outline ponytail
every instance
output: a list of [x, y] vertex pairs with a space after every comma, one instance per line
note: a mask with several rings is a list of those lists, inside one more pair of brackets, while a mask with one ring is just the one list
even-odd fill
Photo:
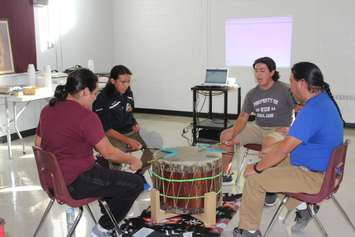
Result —
[[68, 93], [66, 89], [65, 85], [58, 85], [55, 90], [54, 96], [55, 97], [51, 99], [49, 103], [50, 106], [54, 106], [57, 102], [64, 101], [68, 95]]
[[58, 102], [66, 100], [67, 97], [70, 93], [70, 95], [74, 95], [86, 88], [88, 88], [90, 92], [94, 91], [96, 88], [98, 79], [96, 75], [91, 71], [88, 69], [84, 68], [80, 68], [70, 73], [67, 78], [66, 84], [57, 86], [54, 94], [54, 98], [51, 99], [49, 103], [50, 106], [53, 106]]
[[330, 88], [329, 84], [323, 81], [322, 90], [325, 91], [333, 102], [336, 107], [339, 114], [343, 122], [344, 124], [345, 122], [343, 118], [342, 114], [339, 107], [332, 94]]
[[295, 64], [294, 64], [291, 70], [293, 76], [296, 81], [303, 80], [307, 83], [308, 87], [309, 90], [312, 91], [312, 89], [323, 91], [327, 93], [329, 97], [333, 102], [344, 124], [345, 124], [345, 122], [342, 115], [339, 107], [332, 94], [330, 89], [329, 84], [324, 81], [324, 78], [322, 73], [318, 66], [313, 63], [309, 62], [300, 62]]
[[272, 77], [273, 81], [278, 81], [278, 80], [280, 77], [279, 71], [276, 71], [276, 69]]

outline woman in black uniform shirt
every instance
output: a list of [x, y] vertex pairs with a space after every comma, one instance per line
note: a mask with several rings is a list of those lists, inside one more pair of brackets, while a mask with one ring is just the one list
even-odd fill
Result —
[[[134, 106], [133, 94], [130, 87], [131, 76], [132, 74], [128, 68], [122, 65], [115, 65], [110, 72], [110, 78], [105, 87], [99, 95], [93, 105], [93, 109], [98, 115], [102, 123], [106, 135], [112, 144], [123, 151], [136, 150], [146, 147], [146, 145], [139, 133], [140, 128], [132, 113]], [[153, 158], [152, 152], [148, 149], [144, 149], [141, 159], [143, 164], [142, 173], [149, 167], [148, 161]], [[110, 168], [115, 169], [119, 169], [121, 165], [110, 162]]]

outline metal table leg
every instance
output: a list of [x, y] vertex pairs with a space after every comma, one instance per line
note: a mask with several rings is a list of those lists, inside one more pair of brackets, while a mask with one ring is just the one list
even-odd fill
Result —
[[19, 138], [22, 142], [23, 152], [24, 155], [25, 153], [25, 146], [22, 135], [21, 134], [18, 128], [17, 123], [18, 119], [25, 110], [29, 104], [30, 102], [31, 101], [27, 102], [21, 110], [17, 113], [17, 111], [16, 102], [13, 102], [14, 122], [13, 120], [14, 124], [14, 127]]
[[7, 140], [8, 152], [8, 156], [10, 160], [12, 156], [11, 136], [10, 129], [10, 123], [11, 123], [10, 119], [9, 110], [8, 101], [7, 97], [4, 98], [5, 102], [6, 119], [6, 126]]

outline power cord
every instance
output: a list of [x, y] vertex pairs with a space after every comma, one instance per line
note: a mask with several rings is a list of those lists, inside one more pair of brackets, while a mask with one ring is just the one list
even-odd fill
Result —
[[[199, 117], [201, 116], [199, 116], [202, 111], [203, 108], [205, 104], [207, 96], [204, 96], [204, 97], [200, 110], [198, 110], [198, 103], [195, 109], [196, 112], [197, 110], [197, 116], [196, 117], [198, 121], [196, 122], [199, 123]], [[200, 100], [198, 95], [198, 102]]]
[[[209, 96], [209, 92], [200, 92], [198, 91], [194, 110], [196, 111], [196, 114], [197, 124], [199, 124], [199, 116], [203, 109], [205, 105], [207, 96]], [[182, 131], [181, 136], [186, 140], [189, 145], [192, 145], [193, 142], [192, 133], [193, 124], [191, 122], [190, 124], [182, 129]], [[223, 95], [223, 92], [212, 92], [212, 96], [216, 96]], [[199, 105], [201, 101], [199, 94], [200, 95], [204, 96], [202, 104], [199, 109]], [[191, 133], [190, 136], [186, 135], [190, 132]], [[200, 129], [196, 129], [197, 134], [199, 130]], [[217, 124], [217, 122], [213, 121], [213, 122]]]
[[[188, 126], [184, 127], [182, 131], [181, 136], [187, 141], [188, 145], [192, 146], [193, 139], [192, 138], [192, 128], [193, 126], [191, 122]], [[189, 133], [190, 131], [191, 133], [190, 137], [186, 135], [188, 134], [186, 133]]]

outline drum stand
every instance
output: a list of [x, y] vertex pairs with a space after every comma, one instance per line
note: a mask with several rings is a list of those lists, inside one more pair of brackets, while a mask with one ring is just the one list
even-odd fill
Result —
[[[204, 223], [206, 227], [210, 227], [216, 224], [216, 212], [217, 196], [216, 192], [210, 192], [205, 194], [204, 203], [204, 213], [195, 215], [191, 215], [194, 217], [198, 219]], [[158, 223], [163, 219], [175, 216], [178, 214], [171, 213], [161, 210], [160, 205], [160, 194], [158, 190], [154, 189], [152, 189], [150, 194], [151, 196], [151, 217], [153, 222]]]

